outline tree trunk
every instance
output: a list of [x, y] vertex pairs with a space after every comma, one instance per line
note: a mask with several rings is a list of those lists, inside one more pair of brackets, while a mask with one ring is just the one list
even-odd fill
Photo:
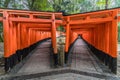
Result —
[[8, 8], [8, 6], [10, 2], [10, 0], [5, 0], [4, 3], [4, 8]]
[[108, 0], [106, 0], [105, 9], [108, 9]]

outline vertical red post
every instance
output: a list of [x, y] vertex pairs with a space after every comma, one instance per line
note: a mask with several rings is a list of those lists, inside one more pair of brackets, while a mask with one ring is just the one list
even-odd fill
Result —
[[4, 37], [4, 50], [5, 64], [5, 71], [8, 71], [10, 67], [10, 64], [9, 66], [10, 62], [9, 58], [10, 56], [10, 37], [9, 33], [10, 35], [9, 31], [10, 29], [9, 28], [9, 24], [8, 20], [9, 16], [6, 10], [3, 11], [3, 16], [4, 20], [3, 18], [3, 23], [4, 29], [3, 27]]
[[56, 37], [56, 29], [55, 18], [55, 14], [52, 14], [52, 39], [54, 51], [55, 54], [57, 54], [57, 50]]
[[8, 16], [9, 16], [7, 12], [7, 11], [4, 10], [3, 14], [4, 20], [3, 18], [3, 23], [4, 29], [3, 27], [4, 37], [4, 57], [7, 58], [8, 58], [10, 53], [9, 54], [10, 47], [10, 43], [9, 40], [10, 42], [9, 38], [10, 40], [9, 36], [10, 38], [9, 33], [10, 35], [9, 30], [10, 30], [9, 27]]
[[110, 46], [111, 49], [110, 50], [111, 59], [109, 60], [111, 60], [110, 65], [111, 63], [111, 71], [116, 74], [117, 74], [117, 46], [118, 42], [117, 44], [117, 39], [118, 35], [117, 37], [118, 33], [118, 26], [117, 28], [118, 21], [117, 17], [118, 13], [118, 10], [114, 10], [113, 13], [113, 19], [111, 23], [112, 23], [111, 30], [110, 41], [111, 39]]
[[17, 49], [20, 50], [20, 23], [18, 23], [17, 28]]
[[66, 38], [65, 51], [67, 54], [69, 46], [69, 42], [70, 30], [70, 24], [69, 23], [70, 19], [71, 18], [67, 17], [67, 21], [66, 30]]

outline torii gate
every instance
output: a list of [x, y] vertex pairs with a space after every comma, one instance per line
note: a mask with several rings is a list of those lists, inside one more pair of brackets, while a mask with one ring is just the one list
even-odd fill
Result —
[[[57, 54], [56, 36], [56, 25], [62, 24], [62, 13], [52, 12], [40, 12], [30, 11], [16, 10], [0, 9], [0, 14], [2, 14], [1, 18], [0, 16], [0, 21], [4, 22], [3, 23], [4, 29], [4, 48], [5, 66], [5, 70], [7, 71], [13, 67], [13, 66], [21, 60], [21, 57], [24, 58], [24, 55], [27, 55], [29, 50], [30, 51], [34, 48], [37, 42], [44, 39], [49, 38], [51, 37], [52, 41], [52, 43], [54, 54]], [[18, 60], [19, 58], [19, 61]]]
[[[42, 12], [30, 11], [16, 10], [0, 9], [0, 14], [3, 16], [0, 16], [0, 21], [3, 22], [4, 32], [4, 48], [5, 66], [5, 70], [8, 71], [20, 61], [33, 49], [34, 49], [38, 42], [47, 38], [51, 38], [52, 40], [52, 45], [54, 53], [55, 59], [57, 58], [57, 54], [56, 35], [56, 28], [57, 26], [63, 24], [66, 30], [66, 35], [65, 54], [65, 64], [67, 61], [67, 59], [70, 52], [70, 48], [78, 36], [78, 34], [81, 34], [83, 39], [85, 40], [88, 45], [95, 55], [99, 58], [110, 68], [112, 72], [116, 73], [117, 69], [117, 31], [118, 33], [117, 26], [117, 22], [120, 21], [120, 17], [118, 17], [118, 13], [120, 13], [120, 9], [119, 8], [117, 9], [106, 10], [102, 11], [94, 12], [79, 14], [70, 15], [66, 16], [63, 16], [62, 13], [53, 12]], [[56, 62], [57, 64], [57, 60], [55, 60]]]
[[[72, 15], [64, 16], [64, 22], [63, 22], [66, 27], [66, 48], [65, 50], [66, 54], [68, 54], [70, 48], [70, 47], [77, 37], [77, 35], [76, 34], [81, 34], [83, 38], [86, 42], [94, 54], [101, 60], [110, 68], [112, 72], [117, 73], [117, 42], [118, 28], [117, 30], [118, 19], [120, 22], [120, 16], [118, 16], [118, 12], [120, 15], [120, 9], [113, 9], [109, 10], [105, 10], [96, 12], [85, 13], [81, 14], [76, 14]], [[66, 55], [66, 60], [67, 58], [68, 55]], [[77, 33], [75, 34], [73, 33]]]

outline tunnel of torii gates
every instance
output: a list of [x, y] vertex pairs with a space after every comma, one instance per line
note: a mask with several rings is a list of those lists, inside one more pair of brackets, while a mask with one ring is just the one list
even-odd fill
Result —
[[81, 35], [82, 39], [86, 42], [88, 46], [91, 50], [101, 61], [103, 63], [107, 66], [108, 66], [111, 71], [111, 72], [116, 73], [117, 71], [117, 38], [118, 33], [117, 24], [119, 20], [120, 22], [120, 10], [118, 7], [117, 9], [105, 10], [101, 11], [78, 14], [63, 16], [61, 12], [44, 12], [30, 11], [18, 10], [0, 9], [0, 20], [3, 24], [4, 38], [4, 50], [5, 66], [5, 70], [6, 72], [10, 71], [13, 67], [24, 59], [38, 44], [39, 43], [45, 40], [50, 39], [51, 39], [52, 45], [52, 49], [54, 57], [55, 63], [55, 64], [59, 63], [57, 61], [58, 54], [57, 50], [56, 37], [56, 27], [60, 25], [63, 25], [66, 30], [66, 34], [65, 51], [65, 62], [67, 65], [68, 56], [73, 45], [79, 34]]

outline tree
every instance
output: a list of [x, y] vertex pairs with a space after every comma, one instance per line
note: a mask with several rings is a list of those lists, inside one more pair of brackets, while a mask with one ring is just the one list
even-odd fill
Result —
[[8, 8], [8, 6], [10, 2], [10, 0], [0, 0], [0, 7], [3, 8]]
[[106, 0], [105, 9], [108, 9], [108, 0]]
[[65, 32], [65, 30], [63, 26], [61, 25], [57, 27], [57, 31], [64, 32]]
[[84, 1], [79, 4], [80, 6], [80, 11], [81, 13], [85, 12], [94, 11], [98, 9], [96, 5], [97, 0], [82, 0]]
[[112, 8], [116, 7], [120, 7], [120, 0], [113, 0], [111, 1], [112, 5], [111, 3], [111, 8], [114, 7]]
[[85, 0], [51, 0], [51, 3], [53, 7], [54, 11], [61, 12], [63, 12], [65, 14], [72, 14], [80, 12], [80, 8], [79, 3], [80, 3]]
[[27, 6], [27, 7], [29, 10], [33, 10], [44, 11], [53, 11], [52, 5], [50, 4], [48, 0], [25, 0], [27, 1], [23, 3]]
[[3, 27], [1, 22], [0, 25], [0, 42], [3, 42]]

